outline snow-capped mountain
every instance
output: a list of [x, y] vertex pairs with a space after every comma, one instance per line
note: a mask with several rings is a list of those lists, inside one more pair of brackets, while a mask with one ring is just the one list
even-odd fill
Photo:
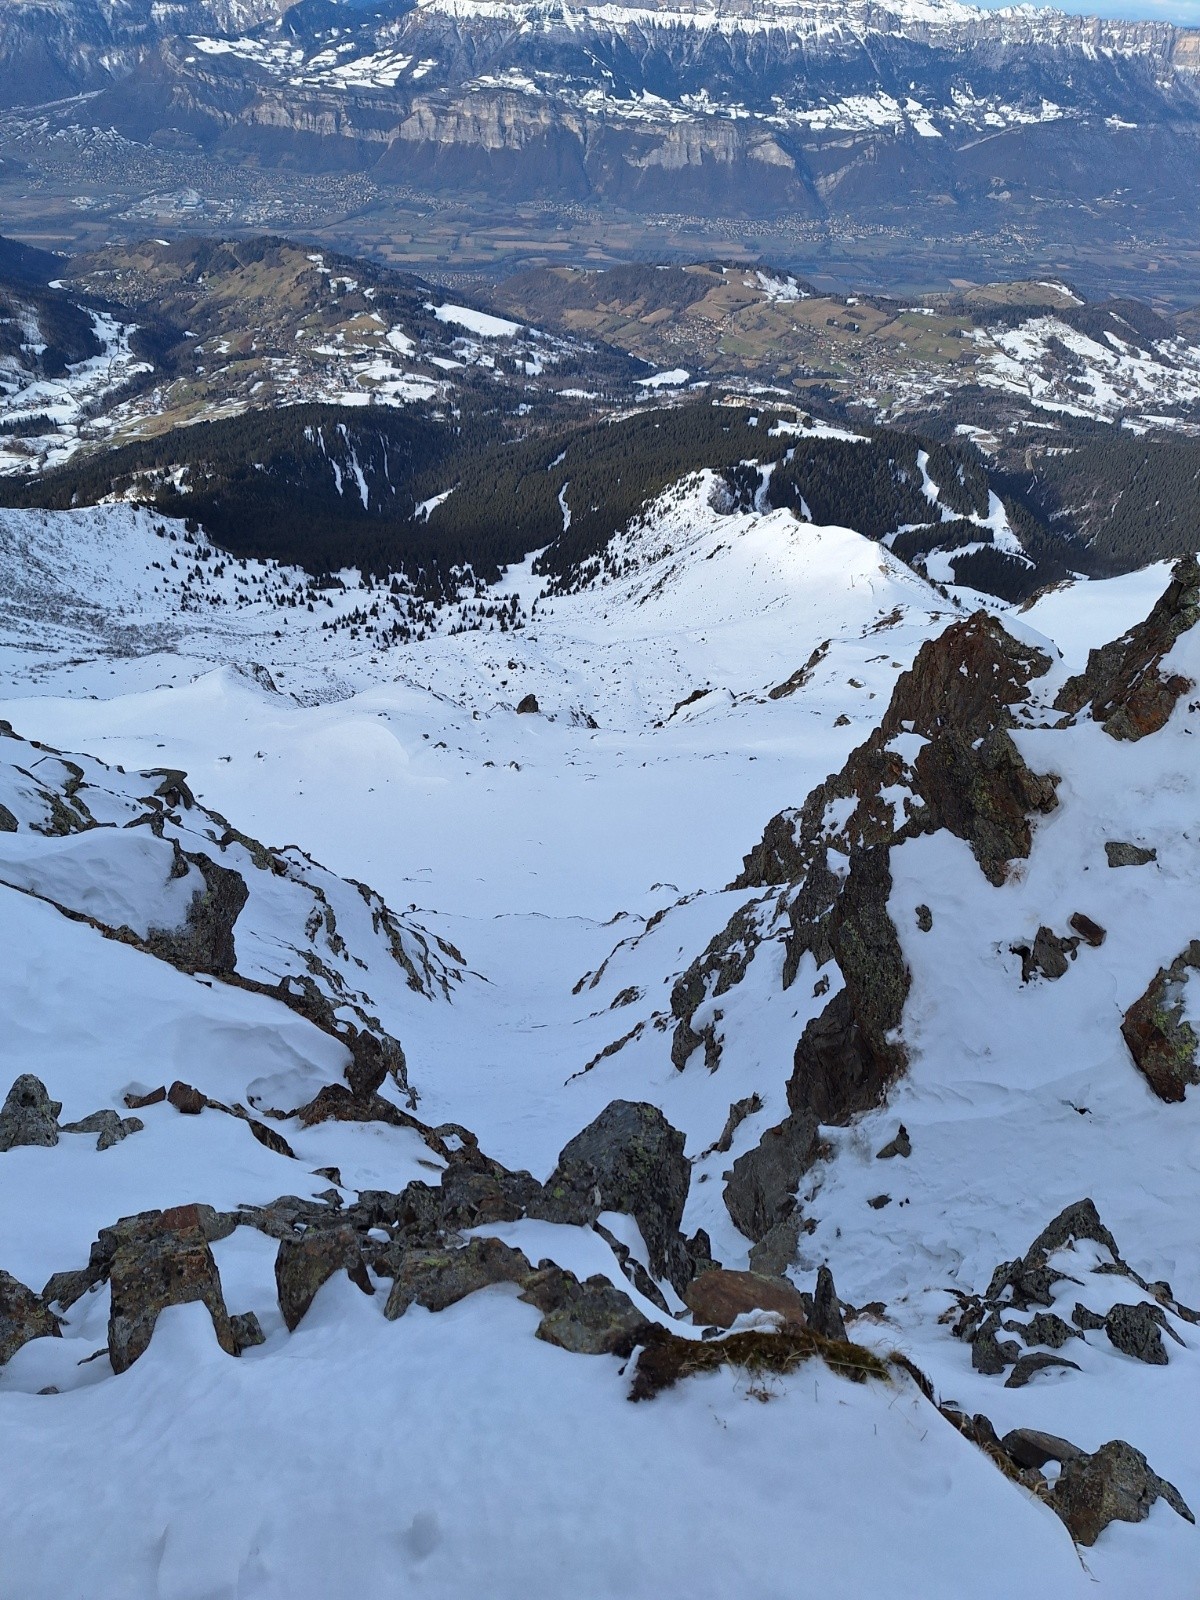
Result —
[[680, 480], [630, 522], [566, 591], [524, 561], [487, 590], [492, 614], [464, 632], [449, 600], [419, 643], [390, 641], [369, 624], [377, 594], [353, 572], [310, 614], [298, 572], [223, 562], [199, 535], [127, 506], [0, 513], [0, 933], [7, 1097], [0, 1115], [0, 1415], [21, 1467], [0, 1504], [9, 1582], [34, 1600], [61, 1594], [63, 1573], [97, 1599], [232, 1594], [247, 1600], [340, 1600], [397, 1586], [434, 1597], [783, 1595], [804, 1584], [907, 1597], [1193, 1593], [1200, 1483], [1186, 1427], [1200, 1391], [1195, 1139], [1200, 572], [1194, 560], [1049, 592], [1023, 613], [930, 584], [878, 542], [777, 509], [723, 499], [715, 474]]
[[429, 0], [379, 8], [305, 1], [277, 14], [274, 7], [9, 6], [0, 20], [0, 81], [10, 107], [46, 106], [39, 122], [10, 121], [16, 143], [95, 141], [98, 158], [136, 169], [141, 150], [194, 151], [369, 173], [375, 185], [453, 197], [483, 211], [500, 197], [646, 213], [804, 218], [851, 215], [896, 225], [914, 204], [990, 236], [1061, 205], [1084, 207], [1067, 231], [1092, 239], [1097, 205], [1141, 234], [1147, 216], [1175, 233], [1195, 201], [1194, 164], [1186, 158], [1197, 115], [1198, 34], [1166, 24], [1088, 19], [1026, 6], [990, 12], [953, 1], [827, 4], [807, 0], [587, 5]]

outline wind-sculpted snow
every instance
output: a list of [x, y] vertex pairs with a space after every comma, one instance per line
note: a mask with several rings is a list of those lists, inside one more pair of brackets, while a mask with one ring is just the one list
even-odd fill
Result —
[[[214, 606], [223, 581], [199, 544], [187, 548], [188, 610], [151, 519], [123, 507], [4, 521], [29, 582], [6, 610], [4, 717], [55, 748], [0, 738], [0, 1001], [8, 1065], [41, 1133], [0, 1155], [0, 1411], [23, 1464], [0, 1518], [19, 1592], [50, 1597], [67, 1569], [97, 1597], [238, 1593], [250, 1600], [341, 1600], [398, 1584], [431, 1596], [692, 1595], [793, 1592], [797, 1581], [902, 1597], [1190, 1593], [1200, 1479], [1180, 1421], [1198, 1400], [1194, 1088], [1171, 1102], [1152, 1094], [1121, 1034], [1123, 1016], [1197, 937], [1197, 695], [1181, 688], [1162, 723], [1134, 742], [1055, 699], [1112, 631], [1128, 646], [1102, 656], [1105, 706], [1152, 661], [1163, 683], [1200, 680], [1195, 627], [1149, 640], [1133, 626], [1171, 576], [1072, 587], [1020, 615], [969, 614], [873, 542], [781, 512], [721, 510], [710, 478], [680, 484], [618, 538], [611, 563], [571, 594], [549, 597], [527, 562], [504, 577], [526, 626], [391, 646], [314, 626], [302, 605]], [[758, 1304], [713, 1342], [685, 1306], [726, 1304], [734, 1292]], [[106, 1147], [75, 1131], [101, 1108], [140, 1124]], [[400, 1044], [415, 1109], [388, 1068], [385, 1034]], [[776, 1129], [780, 1157], [737, 1183]], [[694, 1273], [743, 1273], [706, 1297]]]

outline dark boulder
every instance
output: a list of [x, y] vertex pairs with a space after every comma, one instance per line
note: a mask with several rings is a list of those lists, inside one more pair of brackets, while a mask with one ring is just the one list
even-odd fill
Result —
[[1133, 867], [1151, 864], [1157, 860], [1157, 851], [1153, 848], [1144, 847], [1125, 841], [1106, 841], [1105, 846], [1107, 864], [1111, 868]]
[[795, 1209], [795, 1193], [801, 1178], [817, 1158], [819, 1147], [817, 1118], [806, 1112], [793, 1112], [778, 1125], [766, 1130], [756, 1146], [736, 1159], [728, 1174], [724, 1192], [725, 1204], [735, 1225], [745, 1237], [757, 1243], [764, 1240], [778, 1226], [787, 1221]]
[[519, 1283], [531, 1272], [530, 1264], [523, 1253], [494, 1238], [472, 1238], [462, 1247], [439, 1249], [415, 1249], [403, 1252], [396, 1265], [394, 1280], [385, 1307], [385, 1316], [392, 1320], [401, 1317], [414, 1302], [433, 1312], [443, 1310], [480, 1289], [502, 1282]]
[[565, 1350], [585, 1354], [615, 1354], [626, 1358], [641, 1340], [648, 1323], [627, 1295], [598, 1274], [582, 1281], [548, 1261], [523, 1278], [520, 1298], [543, 1312], [536, 1336]]
[[1105, 1318], [1105, 1328], [1110, 1342], [1123, 1353], [1146, 1364], [1163, 1365], [1169, 1364], [1161, 1330], [1166, 1318], [1162, 1308], [1142, 1302], [1134, 1304], [1117, 1304], [1110, 1309]]
[[294, 1331], [311, 1305], [318, 1291], [336, 1272], [344, 1270], [362, 1292], [373, 1295], [375, 1291], [367, 1272], [357, 1234], [350, 1226], [313, 1226], [298, 1236], [282, 1238], [276, 1258], [275, 1275], [280, 1309], [288, 1331]]
[[809, 1322], [813, 1331], [826, 1339], [846, 1341], [848, 1337], [840, 1302], [837, 1295], [832, 1274], [827, 1265], [822, 1265], [818, 1271]]
[[684, 1154], [684, 1135], [672, 1127], [658, 1108], [648, 1103], [616, 1100], [565, 1146], [541, 1194], [529, 1208], [529, 1214], [556, 1222], [590, 1224], [605, 1210], [630, 1214], [640, 1226], [654, 1276], [669, 1279], [681, 1292], [692, 1274], [692, 1261], [679, 1231], [690, 1183], [690, 1166]]
[[104, 1151], [133, 1133], [144, 1130], [144, 1123], [137, 1117], [121, 1118], [117, 1112], [111, 1109], [102, 1109], [76, 1122], [61, 1125], [61, 1133], [97, 1134], [96, 1150]]
[[1039, 1470], [1051, 1461], [1062, 1463], [1082, 1457], [1086, 1453], [1069, 1441], [1058, 1436], [1028, 1428], [1016, 1428], [1006, 1434], [1000, 1442], [1002, 1448], [1015, 1464], [1023, 1468]]
[[802, 1327], [808, 1324], [807, 1306], [799, 1291], [786, 1280], [764, 1277], [756, 1273], [717, 1268], [701, 1274], [687, 1286], [684, 1299], [697, 1324], [729, 1329], [738, 1316], [757, 1310], [779, 1314], [786, 1324]]
[[206, 1238], [199, 1206], [187, 1205], [137, 1218], [119, 1236], [108, 1272], [111, 1296], [108, 1335], [109, 1353], [114, 1373], [126, 1371], [147, 1349], [159, 1314], [168, 1306], [200, 1301], [208, 1308], [218, 1343], [230, 1355], [239, 1354], [222, 1291], [218, 1271]]
[[1122, 1440], [1111, 1440], [1093, 1454], [1076, 1456], [1065, 1461], [1050, 1496], [1050, 1503], [1079, 1545], [1092, 1546], [1106, 1527], [1115, 1520], [1137, 1523], [1145, 1520], [1157, 1498], [1163, 1498], [1181, 1516], [1194, 1524], [1195, 1518], [1175, 1487], [1154, 1473], [1143, 1454]]

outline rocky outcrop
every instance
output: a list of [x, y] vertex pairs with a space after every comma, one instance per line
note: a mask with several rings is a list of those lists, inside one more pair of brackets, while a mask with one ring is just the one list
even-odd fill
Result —
[[1089, 1547], [1114, 1520], [1135, 1523], [1145, 1521], [1157, 1499], [1163, 1498], [1179, 1516], [1194, 1524], [1195, 1518], [1176, 1488], [1151, 1470], [1144, 1454], [1122, 1440], [1112, 1440], [1090, 1455], [1081, 1453], [1066, 1458], [1049, 1500], [1077, 1543]]
[[523, 1253], [506, 1245], [497, 1238], [472, 1238], [459, 1248], [412, 1250], [404, 1252], [397, 1262], [392, 1287], [385, 1306], [385, 1317], [399, 1319], [414, 1302], [431, 1311], [441, 1311], [482, 1288], [499, 1283], [519, 1283], [530, 1275], [530, 1264]]
[[232, 974], [237, 964], [233, 932], [234, 926], [249, 897], [249, 891], [242, 875], [234, 869], [220, 865], [203, 853], [186, 854], [179, 851], [186, 872], [187, 864], [197, 868], [203, 877], [205, 887], [193, 894], [183, 927], [176, 931], [155, 929], [148, 934], [144, 944], [150, 952], [184, 969], [218, 975]]
[[646, 1332], [648, 1323], [627, 1295], [597, 1274], [583, 1281], [548, 1261], [521, 1280], [521, 1299], [543, 1312], [536, 1336], [567, 1351], [582, 1354], [612, 1354], [627, 1357]]
[[99, 1152], [106, 1150], [130, 1135], [143, 1130], [145, 1124], [137, 1117], [120, 1117], [116, 1111], [107, 1108], [98, 1111], [78, 1121], [61, 1125], [61, 1131], [65, 1133], [97, 1134], [96, 1148]]
[[288, 1331], [294, 1331], [310, 1307], [319, 1289], [336, 1273], [344, 1270], [355, 1285], [365, 1294], [373, 1295], [375, 1291], [367, 1272], [356, 1233], [350, 1226], [309, 1227], [300, 1235], [282, 1239], [276, 1256], [275, 1275], [279, 1306]]
[[813, 1331], [825, 1338], [837, 1341], [846, 1341], [847, 1334], [840, 1301], [837, 1295], [831, 1271], [827, 1265], [822, 1265], [818, 1270], [809, 1321]]
[[1086, 710], [1116, 740], [1137, 740], [1164, 727], [1180, 696], [1193, 685], [1182, 674], [1163, 670], [1163, 661], [1178, 638], [1200, 620], [1200, 561], [1193, 555], [1181, 559], [1174, 568], [1170, 584], [1149, 615], [1119, 639], [1090, 652], [1085, 671], [1067, 680], [1054, 701], [1055, 708], [1076, 717]]
[[701, 1044], [708, 1067], [720, 1065], [717, 999], [743, 978], [765, 936], [783, 938], [783, 987], [791, 987], [806, 955], [820, 968], [835, 963], [841, 979], [820, 1013], [808, 1020], [796, 1047], [788, 1089], [789, 1118], [734, 1163], [725, 1194], [738, 1229], [758, 1242], [789, 1213], [798, 1181], [817, 1155], [815, 1124], [841, 1124], [878, 1103], [907, 1062], [899, 1032], [910, 979], [888, 904], [892, 884], [890, 851], [906, 840], [944, 828], [967, 843], [989, 882], [1003, 884], [1012, 861], [1029, 855], [1032, 841], [1031, 815], [1054, 809], [1057, 778], [1030, 771], [1009, 732], [1034, 679], [1049, 670], [1049, 657], [1011, 637], [994, 618], [980, 612], [922, 646], [911, 669], [899, 677], [883, 720], [840, 770], [814, 789], [801, 809], [774, 816], [731, 888], [768, 890], [763, 898], [745, 905], [674, 984], [672, 1060], [681, 1069]]
[[108, 1273], [111, 1299], [108, 1333], [109, 1356], [115, 1374], [126, 1371], [148, 1348], [159, 1314], [168, 1306], [201, 1301], [209, 1312], [218, 1344], [230, 1355], [240, 1354], [223, 1296], [219, 1275], [205, 1233], [201, 1208], [191, 1205], [151, 1214], [123, 1230], [117, 1242]]
[[1200, 1083], [1200, 1040], [1190, 1022], [1184, 1018], [1186, 993], [1190, 982], [1200, 982], [1191, 975], [1200, 971], [1200, 940], [1193, 940], [1168, 968], [1159, 970], [1142, 996], [1131, 1005], [1122, 1020], [1121, 1031], [1135, 1064], [1155, 1094], [1166, 1102], [1182, 1102], [1189, 1086]]
[[8, 1273], [0, 1270], [0, 1367], [4, 1366], [23, 1345], [35, 1338], [59, 1336], [60, 1331], [58, 1321], [41, 1297]]
[[33, 1074], [22, 1074], [13, 1083], [0, 1110], [0, 1153], [21, 1146], [52, 1147], [57, 1145], [60, 1131], [57, 1119], [62, 1109], [61, 1102], [51, 1100], [45, 1085]]
[[[1112, 1346], [1151, 1365], [1167, 1363], [1161, 1333], [1179, 1340], [1167, 1317], [1168, 1312], [1190, 1323], [1200, 1322], [1200, 1314], [1179, 1303], [1165, 1281], [1148, 1282], [1122, 1258], [1115, 1239], [1102, 1222], [1093, 1202], [1086, 1198], [1063, 1209], [1037, 1237], [1023, 1256], [998, 1265], [983, 1295], [958, 1295], [959, 1311], [952, 1324], [955, 1335], [971, 1343], [973, 1368], [984, 1374], [997, 1375], [1012, 1367], [1009, 1386], [1019, 1386], [1037, 1371], [1053, 1365], [1073, 1367], [1077, 1364], [1036, 1350], [1026, 1356], [1017, 1340], [1001, 1336], [1012, 1333], [1026, 1346], [1047, 1346], [1056, 1351], [1091, 1332], [1105, 1331]], [[1070, 1325], [1050, 1309], [1062, 1282], [1082, 1283], [1089, 1271], [1105, 1278], [1119, 1275], [1138, 1287], [1150, 1299], [1133, 1305], [1117, 1305], [1102, 1316], [1081, 1303], [1075, 1304]], [[1082, 1241], [1099, 1248], [1100, 1260], [1067, 1271], [1050, 1261], [1061, 1252], [1071, 1250]]]
[[725, 1204], [736, 1227], [751, 1241], [761, 1242], [794, 1211], [796, 1186], [816, 1158], [819, 1150], [818, 1125], [814, 1116], [807, 1112], [793, 1112], [779, 1124], [766, 1130], [757, 1146], [737, 1158], [729, 1172], [724, 1191]]
[[649, 1103], [616, 1100], [564, 1147], [554, 1170], [529, 1213], [550, 1221], [590, 1225], [602, 1211], [629, 1213], [638, 1224], [648, 1251], [651, 1270], [656, 1277], [667, 1278], [681, 1291], [692, 1275], [693, 1265], [679, 1230], [690, 1184], [690, 1166], [684, 1154], [684, 1136], [669, 1124], [659, 1109]]

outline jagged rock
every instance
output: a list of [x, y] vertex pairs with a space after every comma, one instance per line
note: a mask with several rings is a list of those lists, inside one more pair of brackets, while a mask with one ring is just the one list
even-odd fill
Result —
[[53, 1101], [41, 1080], [32, 1074], [22, 1074], [13, 1083], [0, 1111], [0, 1153], [20, 1146], [51, 1147], [57, 1145], [60, 1131], [57, 1120], [62, 1108], [61, 1102]]
[[796, 1187], [817, 1156], [819, 1146], [817, 1118], [806, 1112], [793, 1112], [778, 1125], [765, 1131], [757, 1146], [737, 1158], [729, 1172], [724, 1191], [724, 1202], [735, 1225], [750, 1241], [761, 1241], [794, 1211]]
[[1160, 669], [1164, 658], [1180, 635], [1195, 625], [1200, 616], [1200, 564], [1194, 554], [1177, 561], [1170, 584], [1147, 618], [1114, 642], [1090, 651], [1084, 672], [1068, 679], [1055, 699], [1055, 708], [1074, 716], [1089, 707], [1091, 716], [1116, 740], [1137, 740], [1164, 727], [1180, 695], [1191, 686], [1190, 681], [1175, 672], [1165, 676]]
[[844, 1341], [848, 1338], [840, 1303], [837, 1296], [831, 1271], [827, 1265], [822, 1265], [818, 1271], [809, 1322], [814, 1332], [828, 1339]]
[[1106, 1322], [1105, 1317], [1094, 1312], [1082, 1304], [1077, 1302], [1072, 1312], [1072, 1321], [1082, 1332], [1105, 1330]]
[[582, 1281], [548, 1261], [522, 1279], [521, 1299], [543, 1312], [536, 1336], [573, 1353], [629, 1355], [649, 1324], [627, 1296], [598, 1274]]
[[[88, 1264], [83, 1268], [52, 1274], [43, 1291], [43, 1299], [49, 1304], [59, 1304], [65, 1312], [85, 1293], [103, 1283], [109, 1276], [118, 1248], [133, 1243], [154, 1231], [165, 1212], [149, 1211], [121, 1218], [112, 1226], [101, 1229], [90, 1250]], [[238, 1226], [239, 1218], [236, 1214], [217, 1211], [208, 1204], [199, 1203], [180, 1209], [194, 1218], [206, 1242], [212, 1243], [229, 1236]]]
[[127, 1108], [132, 1110], [141, 1109], [164, 1102], [167, 1094], [165, 1086], [160, 1086], [144, 1094], [128, 1093], [124, 1096], [124, 1102]]
[[275, 1130], [255, 1118], [247, 1116], [242, 1119], [246, 1122], [257, 1141], [272, 1152], [296, 1160], [295, 1153], [285, 1138]]
[[683, 1297], [697, 1324], [728, 1329], [739, 1315], [756, 1310], [778, 1313], [788, 1325], [803, 1326], [809, 1323], [805, 1303], [800, 1293], [786, 1280], [763, 1277], [756, 1273], [717, 1268], [700, 1275], [688, 1285]]
[[187, 970], [222, 975], [233, 972], [237, 963], [233, 931], [234, 925], [249, 896], [248, 888], [240, 872], [221, 866], [203, 853], [183, 854], [183, 859], [200, 871], [206, 887], [194, 893], [182, 930], [151, 930], [144, 944], [153, 954]]
[[1086, 1453], [1067, 1440], [1055, 1435], [1029, 1428], [1016, 1428], [1006, 1434], [1000, 1442], [1002, 1450], [1021, 1468], [1040, 1469], [1051, 1461], [1062, 1463], [1080, 1458]]
[[933, 922], [932, 912], [928, 905], [923, 903], [917, 905], [915, 909], [915, 916], [918, 929], [922, 932], [928, 932], [932, 930]]
[[1147, 865], [1157, 860], [1157, 849], [1144, 847], [1125, 841], [1107, 841], [1104, 847], [1109, 868], [1116, 868]]
[[731, 1147], [736, 1130], [746, 1118], [757, 1113], [763, 1109], [763, 1103], [759, 1093], [755, 1092], [732, 1103], [726, 1121], [719, 1137], [705, 1154], [714, 1153], [727, 1153]]
[[42, 1298], [7, 1272], [0, 1270], [0, 1368], [8, 1362], [17, 1350], [32, 1339], [60, 1334], [58, 1320], [50, 1311]]
[[1018, 1332], [1027, 1345], [1044, 1345], [1054, 1349], [1062, 1348], [1069, 1340], [1081, 1337], [1080, 1331], [1052, 1312], [1038, 1312], [1025, 1323], [1010, 1321], [1003, 1324], [1006, 1331]]
[[1026, 1385], [1036, 1373], [1051, 1368], [1064, 1368], [1079, 1371], [1078, 1364], [1061, 1357], [1044, 1352], [1032, 1352], [1019, 1356], [1005, 1383], [1005, 1388], [1017, 1388]]
[[128, 1136], [144, 1129], [144, 1123], [137, 1117], [122, 1118], [113, 1109], [102, 1109], [76, 1122], [62, 1125], [60, 1131], [65, 1133], [98, 1134], [96, 1150], [104, 1151]]
[[461, 1160], [453, 1160], [443, 1172], [439, 1192], [442, 1222], [445, 1227], [455, 1230], [521, 1219], [531, 1205], [535, 1207], [543, 1192], [542, 1185], [526, 1171], [510, 1172], [493, 1162], [488, 1162], [482, 1170]]
[[414, 1302], [432, 1311], [440, 1311], [482, 1288], [501, 1282], [521, 1282], [532, 1270], [524, 1254], [494, 1238], [472, 1238], [461, 1248], [413, 1250], [404, 1252], [397, 1263], [393, 1284], [385, 1306], [385, 1316], [393, 1320], [403, 1315]]
[[378, 1090], [389, 1076], [400, 1086], [407, 1086], [407, 1063], [402, 1047], [390, 1034], [357, 1028], [352, 1024], [341, 1024], [337, 1031], [351, 1052], [351, 1061], [344, 1074], [352, 1092], [357, 1098], [365, 1098]]
[[885, 1144], [876, 1154], [876, 1159], [891, 1159], [897, 1157], [907, 1158], [911, 1156], [912, 1147], [910, 1138], [904, 1125], [900, 1124], [896, 1136]]
[[516, 709], [518, 714], [537, 714], [540, 710], [538, 701], [534, 693], [528, 693], [519, 702]]
[[1161, 1334], [1164, 1317], [1161, 1307], [1143, 1303], [1119, 1304], [1112, 1307], [1105, 1318], [1105, 1327], [1109, 1340], [1117, 1349], [1139, 1361], [1155, 1365], [1168, 1365], [1168, 1358]]
[[259, 1346], [265, 1343], [265, 1336], [257, 1316], [253, 1311], [231, 1315], [230, 1321], [231, 1329], [239, 1355], [249, 1348]]
[[1081, 1455], [1065, 1461], [1049, 1501], [1078, 1544], [1090, 1547], [1113, 1520], [1135, 1523], [1146, 1520], [1155, 1501], [1161, 1497], [1181, 1516], [1194, 1524], [1195, 1518], [1175, 1487], [1152, 1471], [1144, 1455], [1122, 1440], [1112, 1440], [1090, 1455]]
[[886, 1193], [882, 1193], [868, 1199], [867, 1204], [873, 1209], [878, 1210], [882, 1209], [891, 1203], [892, 1195]]
[[794, 1210], [777, 1223], [752, 1247], [749, 1253], [750, 1270], [760, 1275], [770, 1277], [782, 1277], [788, 1268], [795, 1260], [798, 1250], [801, 1219], [798, 1211]]
[[1168, 968], [1159, 970], [1142, 996], [1126, 1012], [1120, 1029], [1135, 1063], [1154, 1093], [1162, 1100], [1173, 1103], [1183, 1101], [1188, 1086], [1200, 1083], [1200, 1039], [1184, 1015], [1187, 986], [1193, 972], [1200, 972], [1200, 940], [1193, 940]]
[[209, 1103], [207, 1097], [194, 1087], [177, 1079], [170, 1087], [166, 1097], [169, 1103], [179, 1112], [186, 1115], [199, 1115]]
[[1081, 912], [1074, 912], [1069, 919], [1069, 925], [1083, 940], [1090, 948], [1099, 948], [1104, 944], [1106, 937], [1106, 930], [1092, 919]]
[[997, 1268], [985, 1297], [989, 1301], [996, 1301], [1006, 1289], [1011, 1292], [1013, 1307], [1026, 1310], [1030, 1305], [1051, 1306], [1053, 1299], [1053, 1286], [1063, 1275], [1049, 1267], [1048, 1259], [1055, 1251], [1076, 1240], [1087, 1239], [1102, 1245], [1110, 1251], [1115, 1262], [1123, 1264], [1114, 1238], [1100, 1219], [1093, 1201], [1084, 1199], [1067, 1207], [1054, 1218], [1034, 1241], [1024, 1256]]
[[108, 1272], [111, 1298], [108, 1332], [109, 1356], [115, 1373], [123, 1372], [144, 1353], [149, 1344], [159, 1314], [166, 1306], [201, 1301], [208, 1309], [219, 1345], [230, 1355], [239, 1354], [223, 1296], [219, 1275], [204, 1230], [199, 1206], [187, 1205], [126, 1221], [133, 1222], [119, 1236]]
[[1022, 966], [1022, 982], [1026, 983], [1039, 975], [1051, 980], [1059, 979], [1068, 972], [1069, 962], [1068, 957], [1073, 955], [1076, 941], [1064, 940], [1055, 935], [1049, 927], [1043, 925], [1038, 928], [1032, 946], [1014, 946], [1013, 951], [1021, 956]]
[[1021, 1357], [1020, 1347], [1013, 1340], [1000, 1340], [997, 1335], [1001, 1328], [1000, 1317], [994, 1311], [977, 1330], [972, 1341], [972, 1365], [975, 1371], [985, 1375], [997, 1375], [1016, 1363]]
[[281, 1313], [289, 1331], [294, 1331], [311, 1305], [319, 1289], [338, 1271], [345, 1270], [353, 1283], [367, 1295], [375, 1292], [366, 1269], [357, 1235], [350, 1226], [313, 1226], [297, 1237], [286, 1237], [281, 1240], [275, 1263], [275, 1276]]
[[562, 1149], [555, 1169], [529, 1213], [551, 1221], [590, 1224], [605, 1210], [629, 1213], [637, 1221], [648, 1250], [651, 1269], [656, 1277], [667, 1277], [681, 1292], [692, 1273], [691, 1261], [679, 1232], [690, 1181], [690, 1166], [684, 1154], [684, 1135], [672, 1127], [658, 1108], [648, 1103], [615, 1100]]

